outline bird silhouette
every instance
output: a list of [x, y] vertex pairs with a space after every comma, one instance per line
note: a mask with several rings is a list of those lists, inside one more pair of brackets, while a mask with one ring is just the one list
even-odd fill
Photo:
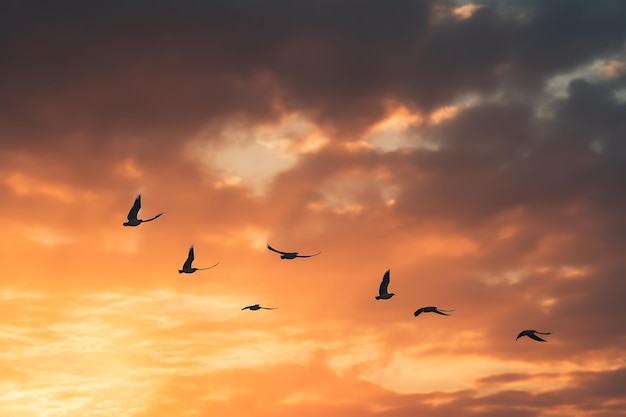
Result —
[[195, 246], [191, 245], [188, 252], [188, 256], [182, 268], [183, 269], [178, 270], [179, 274], [183, 273], [187, 273], [189, 274], [193, 273], [198, 270], [205, 270], [210, 269], [218, 265], [220, 263], [218, 262], [211, 267], [203, 268], [198, 268], [192, 267], [192, 264], [194, 260], [194, 247]]
[[242, 310], [248, 309], [254, 311], [262, 309], [272, 310], [277, 308], [278, 307], [274, 308], [263, 307], [258, 304], [253, 305], [247, 306], [241, 309]]
[[123, 223], [123, 226], [138, 226], [142, 223], [147, 222], [154, 220], [162, 215], [164, 213], [160, 213], [155, 216], [151, 218], [146, 220], [142, 220], [137, 218], [138, 213], [141, 208], [141, 194], [138, 194], [135, 199], [134, 203], [127, 216], [128, 221]]
[[524, 331], [520, 332], [516, 338], [516, 342], [520, 337], [526, 336], [537, 341], [542, 342], [548, 342], [535, 334], [540, 334], [545, 335], [552, 334], [549, 332], [539, 332], [535, 330], [522, 330]]
[[390, 279], [390, 269], [387, 269], [384, 274], [379, 288], [379, 295], [375, 297], [376, 300], [385, 299], [389, 299], [395, 295], [395, 293], [388, 293], [388, 287]]
[[427, 306], [429, 307], [424, 307], [420, 308], [413, 313], [416, 318], [419, 314], [424, 313], [432, 312], [435, 313], [448, 316], [450, 314], [446, 314], [446, 312], [451, 312], [455, 310], [439, 310], [437, 307], [433, 306]]
[[268, 249], [277, 253], [281, 254], [281, 259], [289, 259], [302, 258], [306, 258], [316, 256], [320, 254], [321, 252], [316, 253], [318, 254], [308, 255], [299, 255], [299, 252], [285, 252], [277, 250], [271, 247], [268, 242], [267, 247]]

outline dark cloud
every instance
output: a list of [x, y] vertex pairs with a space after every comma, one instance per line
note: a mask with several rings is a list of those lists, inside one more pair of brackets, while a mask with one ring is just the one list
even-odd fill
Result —
[[[453, 3], [404, 1], [382, 6], [377, 2], [252, 2], [113, 2], [84, 4], [72, 1], [48, 3], [33, 1], [8, 3], [1, 19], [6, 41], [1, 45], [5, 63], [2, 70], [3, 135], [10, 140], [26, 141], [32, 137], [59, 137], [87, 132], [106, 136], [142, 134], [152, 143], [157, 132], [190, 132], [209, 121], [243, 113], [254, 119], [275, 117], [277, 101], [286, 109], [303, 111], [334, 132], [360, 132], [384, 113], [383, 99], [394, 98], [429, 110], [467, 91], [490, 93], [506, 84], [518, 90], [535, 91], [548, 76], [619, 48], [626, 32], [621, 22], [625, 6], [620, 2], [528, 2], [518, 13], [499, 3], [481, 8], [470, 19], [433, 21], [434, 8]], [[508, 75], [500, 77], [495, 69], [508, 64]]]
[[[382, 9], [374, 3], [350, 2], [303, 3], [297, 6], [289, 2], [266, 4], [255, 2], [189, 2], [177, 5], [149, 2], [100, 3], [88, 6], [74, 2], [59, 3], [53, 6], [34, 2], [27, 5], [14, 3], [5, 16], [7, 36], [12, 40], [4, 49], [8, 64], [3, 71], [5, 108], [11, 109], [2, 122], [18, 133], [44, 130], [48, 135], [80, 132], [147, 133], [160, 129], [191, 130], [216, 117], [241, 113], [266, 117], [272, 113], [272, 104], [280, 95], [272, 81], [288, 91], [292, 104], [302, 100], [308, 108], [318, 101], [328, 102], [335, 84], [355, 83], [354, 92], [364, 98], [360, 86], [377, 80], [367, 77], [359, 83], [354, 76], [358, 69], [366, 73], [368, 59], [347, 60], [346, 52], [356, 48], [369, 56], [371, 47], [379, 50], [409, 37], [414, 27], [423, 27], [427, 21], [428, 3], [402, 2]], [[258, 87], [258, 75], [269, 80], [270, 85]], [[319, 98], [310, 97], [317, 91]]]

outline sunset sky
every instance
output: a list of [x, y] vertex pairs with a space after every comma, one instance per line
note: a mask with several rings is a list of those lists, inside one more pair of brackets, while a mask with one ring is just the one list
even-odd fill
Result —
[[[0, 13], [0, 417], [626, 417], [626, 2], [617, 0], [492, 1], [344, 0], [127, 0], [85, 1], [5, 0]], [[138, 227], [121, 226], [138, 193], [142, 194], [141, 218], [164, 215]], [[193, 243], [198, 267], [220, 264], [211, 270], [178, 274]], [[280, 250], [322, 254], [308, 259], [284, 260], [266, 249], [266, 242]], [[385, 269], [391, 269], [392, 300], [374, 300]], [[548, 332], [546, 344], [515, 336], [525, 328]], [[456, 310], [448, 316], [412, 313], [425, 305]], [[242, 307], [258, 303], [278, 310], [242, 311]]]

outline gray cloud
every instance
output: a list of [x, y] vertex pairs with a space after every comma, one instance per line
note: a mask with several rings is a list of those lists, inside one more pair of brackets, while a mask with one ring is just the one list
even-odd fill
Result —
[[[54, 6], [35, 1], [8, 3], [2, 20], [7, 40], [0, 46], [6, 63], [1, 70], [4, 116], [0, 121], [5, 135], [18, 139], [96, 132], [109, 137], [121, 134], [192, 131], [205, 122], [239, 113], [255, 118], [274, 118], [276, 99], [288, 108], [303, 111], [324, 125], [346, 134], [363, 129], [383, 114], [382, 98], [393, 98], [429, 110], [469, 91], [489, 93], [504, 87], [534, 93], [548, 76], [577, 66], [620, 47], [626, 32], [621, 22], [625, 6], [620, 2], [531, 2], [512, 10], [509, 3], [488, 4], [466, 20], [447, 19], [435, 24], [432, 8], [453, 3], [403, 1], [383, 6], [376, 2], [271, 2], [190, 2], [175, 4], [163, 2], [82, 3], [72, 1], [56, 2]], [[498, 76], [496, 68], [506, 64], [509, 70]]]

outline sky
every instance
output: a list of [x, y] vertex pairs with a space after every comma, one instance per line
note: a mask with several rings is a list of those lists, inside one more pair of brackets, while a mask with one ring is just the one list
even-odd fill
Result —
[[[0, 414], [4, 417], [169, 417], [173, 416], [340, 417], [626, 417], [626, 89], [626, 3], [621, 1], [530, 1], [218, 0], [214, 1], [112, 0], [106, 2], [6, 0], [0, 14], [0, 312]], [[138, 193], [143, 197], [140, 219], [165, 214], [136, 228], [121, 226]], [[280, 250], [322, 254], [312, 258], [285, 260], [265, 248], [267, 243]], [[178, 274], [193, 243], [196, 268], [220, 263], [210, 270]], [[381, 278], [389, 268], [391, 300], [375, 300]], [[543, 343], [515, 336], [526, 328], [551, 333]], [[423, 305], [455, 310], [448, 316], [412, 313]], [[257, 303], [277, 310], [240, 310]]]

